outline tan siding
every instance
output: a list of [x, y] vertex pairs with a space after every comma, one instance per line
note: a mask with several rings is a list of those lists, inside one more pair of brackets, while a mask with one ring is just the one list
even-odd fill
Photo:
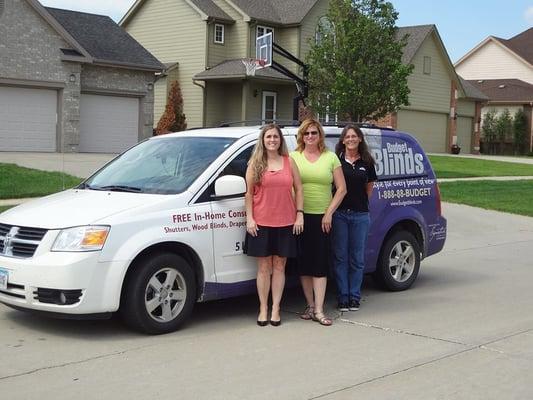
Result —
[[533, 67], [527, 65], [501, 46], [489, 40], [486, 44], [471, 55], [456, 67], [456, 72], [465, 79], [473, 80], [476, 79], [504, 79], [515, 78], [533, 84]]
[[[262, 95], [263, 91], [277, 92], [277, 120], [292, 120], [292, 99], [296, 94], [294, 85], [274, 85], [257, 82], [252, 82], [250, 85], [249, 95], [247, 103], [247, 109], [246, 120], [260, 120], [262, 116]], [[257, 93], [256, 97], [253, 93]]]
[[228, 39], [227, 32], [228, 34], [228, 27], [229, 26], [225, 25], [224, 32], [224, 44], [216, 43], [214, 41], [215, 23], [211, 23], [207, 25], [208, 33], [208, 61], [207, 66], [211, 67], [216, 65], [227, 59], [226, 52], [227, 54], [227, 48], [226, 43]]
[[[189, 127], [195, 127], [202, 126], [203, 98], [202, 89], [192, 84], [192, 77], [199, 72], [204, 71], [206, 59], [205, 49], [206, 45], [206, 23], [202, 21], [198, 13], [183, 1], [165, 0], [147, 0], [134, 16], [123, 28], [163, 63], [179, 62], [178, 76], [182, 90], [184, 101], [184, 110]], [[165, 99], [158, 98], [155, 102], [164, 103]], [[156, 95], [161, 96], [162, 91], [158, 91]]]
[[300, 31], [301, 36], [300, 41], [300, 48], [299, 55], [297, 55], [300, 59], [305, 60], [305, 57], [310, 48], [309, 39], [314, 43], [315, 39], [316, 28], [318, 24], [319, 19], [327, 14], [328, 6], [328, 0], [319, 0], [304, 19], [301, 26]]
[[[411, 91], [409, 96], [410, 106], [403, 108], [427, 111], [445, 112], [449, 112], [450, 103], [451, 79], [450, 71], [447, 66], [447, 61], [438, 47], [434, 34], [431, 34], [424, 42], [419, 49], [412, 61], [414, 69], [408, 80], [408, 84]], [[431, 74], [427, 75], [423, 73], [423, 64], [424, 56], [431, 56]]]
[[475, 116], [475, 101], [471, 100], [463, 99], [459, 99], [457, 103], [457, 114], [461, 116], [467, 116], [471, 117]]
[[[299, 50], [299, 28], [295, 27], [290, 28], [279, 28], [275, 30], [276, 40], [275, 38], [276, 43], [294, 55], [298, 58]], [[276, 54], [273, 58], [277, 62], [278, 62], [293, 72], [298, 74], [299, 70], [298, 65], [291, 61], [283, 57]]]
[[243, 58], [248, 56], [247, 49], [247, 39], [248, 23], [244, 21], [243, 16], [225, 1], [223, 0], [213, 0], [213, 2], [223, 10], [227, 14], [237, 22], [231, 25], [226, 25], [226, 58], [228, 59]]
[[208, 82], [206, 86], [206, 94], [207, 98], [206, 111], [206, 126], [218, 126], [221, 122], [236, 121], [241, 121], [241, 105], [242, 87], [241, 82], [229, 83], [224, 83]]

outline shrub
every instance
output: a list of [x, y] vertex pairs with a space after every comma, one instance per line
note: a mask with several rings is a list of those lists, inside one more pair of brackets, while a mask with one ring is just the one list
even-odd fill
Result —
[[159, 121], [156, 128], [156, 134], [159, 135], [174, 132], [182, 131], [187, 128], [186, 119], [183, 110], [183, 99], [179, 83], [177, 80], [172, 82], [164, 112]]
[[494, 110], [490, 110], [483, 116], [482, 129], [482, 133], [485, 143], [487, 144], [486, 149], [487, 153], [494, 154], [494, 142], [496, 138], [496, 119]]
[[514, 114], [513, 125], [513, 138], [514, 150], [515, 154], [523, 154], [525, 149], [527, 128], [527, 118], [523, 110], [519, 110]]

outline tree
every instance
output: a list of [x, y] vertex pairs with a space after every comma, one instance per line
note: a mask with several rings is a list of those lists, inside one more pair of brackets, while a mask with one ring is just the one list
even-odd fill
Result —
[[487, 145], [487, 153], [494, 154], [494, 143], [496, 136], [496, 115], [494, 110], [490, 110], [483, 116], [482, 129], [482, 133], [484, 138]]
[[515, 113], [513, 121], [513, 138], [514, 150], [515, 154], [523, 154], [524, 152], [526, 135], [527, 133], [527, 119], [526, 115], [523, 110], [520, 109]]
[[352, 121], [375, 120], [395, 111], [402, 105], [408, 105], [409, 89], [407, 83], [407, 78], [413, 69], [413, 65], [403, 65], [401, 61], [403, 49], [407, 41], [407, 36], [398, 40], [395, 22], [398, 16], [391, 3], [381, 0], [331, 0], [326, 18], [322, 19], [318, 26], [316, 43], [312, 43], [307, 58], [309, 67], [310, 101], [313, 108], [321, 114], [332, 113]]
[[183, 110], [183, 99], [179, 83], [177, 80], [172, 82], [171, 87], [168, 94], [167, 103], [165, 107], [165, 110], [158, 123], [156, 129], [156, 134], [159, 135], [174, 132], [182, 131], [187, 128], [186, 119]]
[[499, 144], [499, 153], [504, 154], [505, 147], [505, 143], [506, 139], [511, 137], [512, 133], [512, 118], [508, 109], [505, 109], [496, 119], [495, 124], [496, 136], [498, 140]]

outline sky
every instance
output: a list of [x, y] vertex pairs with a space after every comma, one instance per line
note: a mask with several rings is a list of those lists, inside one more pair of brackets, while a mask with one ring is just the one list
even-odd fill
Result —
[[[493, 36], [508, 39], [525, 30], [533, 27], [533, 0], [442, 0], [438, 1], [424, 0], [390, 0], [399, 14], [397, 25], [401, 26], [435, 24], [451, 59], [454, 63], [488, 36]], [[106, 15], [118, 22], [134, 2], [134, 0], [41, 0], [42, 5]]]

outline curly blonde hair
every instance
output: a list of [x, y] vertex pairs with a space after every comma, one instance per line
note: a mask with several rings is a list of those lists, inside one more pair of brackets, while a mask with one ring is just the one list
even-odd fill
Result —
[[321, 153], [325, 152], [327, 149], [325, 142], [325, 134], [322, 126], [319, 121], [313, 118], [310, 118], [303, 121], [300, 126], [298, 130], [297, 137], [297, 146], [296, 151], [301, 153], [305, 148], [305, 143], [303, 139], [304, 135], [309, 127], [313, 126], [316, 127], [319, 133], [319, 137], [318, 148]]
[[248, 164], [252, 168], [253, 174], [253, 179], [255, 184], [260, 184], [264, 172], [268, 166], [267, 152], [265, 150], [264, 143], [264, 139], [266, 132], [272, 129], [276, 130], [280, 138], [280, 145], [278, 149], [278, 154], [282, 156], [287, 156], [288, 154], [287, 146], [280, 128], [277, 124], [266, 124], [261, 130], [258, 139], [253, 151]]

